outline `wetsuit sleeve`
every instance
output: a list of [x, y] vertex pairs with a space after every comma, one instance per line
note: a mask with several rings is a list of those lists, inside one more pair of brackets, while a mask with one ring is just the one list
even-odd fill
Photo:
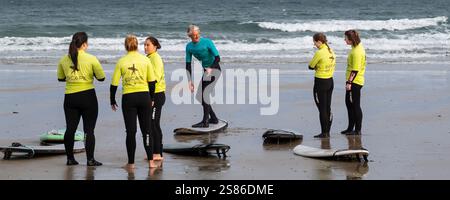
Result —
[[95, 78], [99, 81], [104, 81], [105, 79], [105, 74], [103, 69], [98, 59], [94, 58], [96, 59], [94, 60], [92, 65], [93, 69], [93, 71]]
[[218, 69], [219, 68], [220, 56], [215, 56], [215, 59], [213, 63], [210, 67], [211, 68]]
[[217, 49], [212, 41], [213, 40], [208, 39], [207, 42], [208, 40], [208, 44], [207, 46], [209, 51], [213, 54], [214, 58], [214, 61], [213, 64], [209, 67], [212, 68], [218, 69], [219, 67], [218, 63], [220, 62], [220, 57], [219, 53]]
[[356, 77], [362, 65], [362, 55], [356, 52], [351, 55], [351, 72], [348, 80], [346, 82], [351, 84]]
[[154, 101], [155, 95], [156, 81], [153, 81], [148, 83], [149, 87], [149, 93], [152, 101]]
[[155, 70], [154, 66], [153, 65], [150, 61], [150, 60], [147, 59], [148, 63], [147, 61], [147, 82], [152, 82], [156, 81]]
[[208, 44], [208, 48], [215, 57], [220, 55], [219, 54], [219, 53], [217, 49], [212, 41], [213, 40], [207, 40], [209, 41]]
[[110, 104], [113, 105], [117, 104], [115, 100], [115, 96], [118, 86], [111, 85], [110, 88]]
[[115, 69], [113, 73], [111, 85], [114, 86], [118, 86], [119, 84], [119, 83], [121, 76], [120, 62], [119, 61], [116, 65]]
[[346, 83], [351, 84], [354, 80], [356, 77], [358, 73], [358, 71], [351, 71], [349, 78]]
[[320, 60], [320, 56], [319, 52], [316, 52], [313, 58], [310, 62], [308, 66], [308, 67], [310, 70], [314, 70], [316, 66]]
[[185, 57], [186, 63], [191, 63], [192, 59], [192, 53], [190, 51], [189, 45], [187, 45], [186, 48], [185, 52], [186, 50], [186, 59]]
[[335, 68], [336, 64], [336, 56], [334, 52], [332, 54], [332, 64]]
[[64, 82], [66, 80], [66, 76], [65, 76], [63, 68], [61, 62], [58, 64], [57, 73], [58, 82], [59, 81]]
[[360, 70], [362, 66], [363, 55], [360, 53], [355, 52], [351, 57], [352, 61], [351, 70], [354, 71], [360, 71]]
[[156, 58], [151, 60], [153, 61], [152, 63], [154, 68], [154, 72], [156, 80], [156, 81], [160, 81], [162, 79], [164, 71], [164, 65], [162, 60], [160, 56], [156, 56], [158, 57], [154, 57]]
[[191, 62], [186, 62], [186, 67], [187, 75], [190, 82], [192, 78], [191, 76], [192, 74], [192, 69]]

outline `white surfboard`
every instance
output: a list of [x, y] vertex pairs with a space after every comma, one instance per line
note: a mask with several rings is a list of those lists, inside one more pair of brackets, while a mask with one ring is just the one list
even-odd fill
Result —
[[356, 158], [359, 160], [361, 155], [367, 162], [367, 158], [369, 154], [369, 151], [365, 149], [323, 149], [302, 145], [297, 145], [293, 150], [294, 154], [306, 157], [317, 158], [353, 158], [351, 157]]
[[179, 135], [186, 134], [184, 135], [206, 134], [211, 133], [218, 132], [222, 131], [226, 129], [228, 125], [228, 122], [224, 120], [219, 119], [219, 122], [216, 124], [209, 124], [209, 127], [207, 128], [194, 128], [190, 125], [191, 126], [182, 127], [174, 129], [174, 133], [177, 134], [181, 134]]

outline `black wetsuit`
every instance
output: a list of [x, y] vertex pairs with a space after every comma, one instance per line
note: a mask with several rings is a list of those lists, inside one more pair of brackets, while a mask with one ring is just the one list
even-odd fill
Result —
[[127, 136], [126, 137], [126, 144], [128, 156], [128, 164], [134, 164], [135, 153], [136, 145], [136, 135], [137, 129], [136, 118], [138, 118], [139, 123], [141, 130], [143, 138], [144, 148], [146, 152], [148, 159], [152, 160], [153, 155], [153, 151], [152, 147], [153, 141], [151, 141], [152, 137], [150, 135], [151, 132], [150, 127], [151, 113], [150, 96], [148, 92], [138, 92], [134, 93], [124, 94], [122, 98], [122, 107]]
[[95, 140], [94, 131], [98, 114], [98, 104], [96, 94], [94, 89], [68, 94], [65, 94], [64, 103], [64, 110], [67, 127], [64, 137], [64, 143], [66, 151], [67, 157], [70, 160], [74, 160], [73, 148], [74, 146], [74, 138], [81, 116], [83, 119], [83, 128], [85, 135], [85, 145], [86, 153], [88, 161], [94, 159]]
[[[144, 147], [148, 159], [153, 161], [153, 146], [151, 122], [151, 100], [154, 95], [155, 86], [155, 82], [150, 82], [149, 84], [150, 92], [137, 92], [125, 94], [122, 97], [122, 111], [126, 129], [127, 136], [126, 137], [126, 145], [128, 157], [128, 164], [134, 164], [135, 160], [136, 140], [136, 135], [137, 129], [136, 118], [138, 118], [140, 128], [142, 133]], [[111, 85], [110, 90], [110, 97], [111, 105], [116, 104], [115, 98], [115, 94], [117, 90], [117, 86]]]
[[334, 86], [333, 78], [323, 79], [315, 77], [313, 92], [315, 102], [317, 107], [319, 111], [321, 128], [322, 133], [327, 133], [327, 135], [330, 131], [331, 125], [330, 120], [331, 122], [331, 108], [332, 94]]
[[162, 142], [162, 132], [160, 124], [161, 115], [162, 111], [162, 108], [165, 103], [166, 98], [165, 97], [165, 92], [154, 93], [154, 105], [152, 111], [152, 118], [153, 132], [152, 130], [153, 138], [153, 153], [156, 154], [160, 154], [162, 157], [162, 151], [163, 147]]
[[[198, 90], [198, 92], [196, 96], [197, 99], [202, 102], [203, 112], [203, 117], [202, 122], [206, 122], [210, 119], [214, 120], [218, 120], [218, 119], [210, 104], [210, 100], [209, 97], [216, 83], [215, 79], [216, 80], [220, 77], [221, 73], [221, 69], [219, 64], [220, 60], [220, 56], [215, 56], [215, 59], [212, 65], [209, 67], [213, 69], [212, 75], [208, 76], [207, 77], [206, 70], [205, 68], [204, 71], [201, 84], [202, 88], [202, 90]], [[191, 63], [186, 63], [186, 69], [188, 73], [188, 77], [190, 81], [191, 79]]]
[[349, 124], [347, 130], [351, 131], [354, 127], [356, 132], [361, 131], [362, 117], [363, 117], [362, 110], [360, 105], [361, 97], [361, 90], [363, 86], [353, 83], [351, 83], [351, 89], [350, 91], [346, 91], [345, 101], [348, 113]]
[[221, 75], [220, 66], [218, 66], [217, 70], [213, 72], [218, 72], [213, 74], [215, 75], [210, 76], [210, 78], [206, 78], [206, 72], [204, 72], [204, 76], [202, 80], [201, 87], [202, 85], [202, 91], [198, 90], [197, 97], [198, 99], [202, 98], [201, 99], [203, 110], [203, 120], [201, 121], [207, 121], [211, 119], [217, 120], [217, 117], [210, 104], [210, 94], [211, 94], [214, 87], [215, 87], [216, 81], [220, 76]]

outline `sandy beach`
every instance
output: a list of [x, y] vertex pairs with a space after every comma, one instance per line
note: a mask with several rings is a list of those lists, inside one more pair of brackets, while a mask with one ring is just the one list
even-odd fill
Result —
[[[214, 142], [231, 145], [228, 158], [180, 156], [166, 153], [162, 168], [150, 171], [145, 160], [140, 133], [137, 134], [136, 170], [128, 171], [121, 168], [127, 161], [125, 146], [125, 130], [121, 110], [114, 112], [109, 107], [109, 88], [112, 65], [104, 65], [108, 79], [103, 83], [96, 82], [96, 90], [99, 103], [99, 115], [95, 131], [96, 139], [95, 157], [105, 165], [100, 167], [86, 167], [86, 158], [84, 153], [75, 154], [81, 165], [66, 167], [66, 155], [40, 157], [29, 159], [0, 160], [0, 179], [68, 179], [73, 180], [134, 179], [138, 180], [147, 179], [181, 180], [190, 179], [248, 179], [252, 180], [267, 179], [294, 180], [330, 179], [450, 179], [450, 172], [446, 167], [450, 162], [448, 154], [450, 147], [450, 93], [450, 76], [448, 66], [423, 64], [408, 65], [392, 64], [368, 64], [366, 75], [366, 84], [362, 90], [363, 128], [361, 137], [351, 136], [347, 137], [338, 133], [347, 126], [347, 115], [344, 100], [344, 64], [338, 63], [335, 79], [332, 108], [334, 120], [331, 130], [331, 137], [328, 141], [312, 138], [320, 129], [317, 110], [312, 98], [313, 73], [306, 71], [306, 64], [223, 64], [224, 69], [240, 68], [245, 69], [280, 69], [279, 111], [276, 115], [264, 116], [259, 115], [261, 105], [236, 104], [232, 105], [214, 105], [219, 117], [229, 121], [229, 127], [225, 132], [201, 136], [174, 136], [173, 129], [182, 125], [192, 124], [201, 118], [201, 105], [174, 105], [170, 96], [170, 91], [177, 82], [170, 79], [172, 71], [183, 66], [179, 63], [166, 63], [167, 99], [162, 118], [163, 139], [165, 144]], [[25, 144], [38, 144], [38, 135], [52, 129], [64, 128], [65, 124], [63, 108], [64, 84], [56, 82], [56, 73], [52, 65], [37, 69], [30, 67], [16, 65], [13, 69], [0, 66], [0, 145], [7, 145], [16, 141]], [[300, 143], [316, 147], [329, 144], [332, 148], [345, 148], [358, 142], [370, 152], [369, 163], [322, 160], [301, 157], [293, 154], [292, 149]], [[296, 143], [263, 145], [262, 133], [271, 128], [296, 130], [304, 135], [303, 140]], [[81, 122], [78, 130], [82, 130]]]

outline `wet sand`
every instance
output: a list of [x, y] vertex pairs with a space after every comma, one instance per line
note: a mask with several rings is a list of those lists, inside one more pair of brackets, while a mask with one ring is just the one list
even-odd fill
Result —
[[[105, 83], [96, 83], [96, 89], [99, 102], [99, 116], [96, 128], [96, 158], [105, 165], [100, 167], [86, 167], [85, 153], [75, 154], [81, 165], [69, 167], [65, 166], [66, 156], [50, 156], [25, 159], [0, 160], [0, 179], [137, 179], [163, 179], [167, 180], [182, 179], [319, 179], [450, 179], [450, 171], [446, 168], [450, 163], [448, 153], [450, 149], [450, 75], [448, 66], [434, 65], [403, 65], [369, 64], [366, 74], [366, 86], [362, 88], [363, 132], [362, 137], [347, 137], [338, 133], [346, 127], [347, 115], [344, 100], [344, 79], [343, 64], [338, 64], [333, 95], [332, 111], [334, 115], [331, 137], [329, 141], [312, 138], [320, 129], [317, 110], [312, 98], [313, 73], [304, 70], [306, 66], [290, 64], [224, 64], [224, 68], [280, 68], [280, 108], [277, 115], [262, 116], [258, 113], [263, 105], [213, 105], [219, 117], [229, 121], [229, 127], [225, 132], [201, 136], [174, 136], [172, 132], [174, 128], [199, 121], [201, 116], [201, 105], [174, 105], [170, 98], [170, 90], [177, 82], [170, 80], [171, 71], [183, 65], [169, 62], [166, 66], [166, 79], [168, 86], [167, 99], [161, 123], [164, 134], [164, 144], [183, 143], [203, 143], [211, 141], [230, 145], [229, 157], [223, 159], [213, 156], [205, 158], [164, 154], [163, 168], [150, 171], [146, 162], [141, 137], [137, 133], [136, 170], [128, 171], [121, 168], [127, 161], [125, 146], [125, 130], [121, 110], [114, 112], [109, 108], [109, 77]], [[62, 104], [64, 95], [64, 84], [56, 82], [56, 74], [50, 66], [47, 71], [33, 70], [5, 70], [8, 66], [0, 66], [0, 122], [0, 145], [7, 145], [14, 141], [26, 144], [37, 144], [39, 134], [52, 129], [64, 128], [65, 124]], [[369, 163], [323, 160], [306, 158], [294, 155], [292, 149], [299, 143], [317, 147], [347, 148], [351, 145], [360, 144], [370, 151]], [[295, 130], [303, 134], [304, 140], [295, 143], [263, 145], [262, 133], [268, 128], [281, 128]], [[105, 70], [112, 70], [113, 65], [104, 65]], [[27, 69], [20, 66], [16, 69]], [[119, 93], [116, 98], [120, 102]], [[82, 130], [81, 122], [78, 130]]]

